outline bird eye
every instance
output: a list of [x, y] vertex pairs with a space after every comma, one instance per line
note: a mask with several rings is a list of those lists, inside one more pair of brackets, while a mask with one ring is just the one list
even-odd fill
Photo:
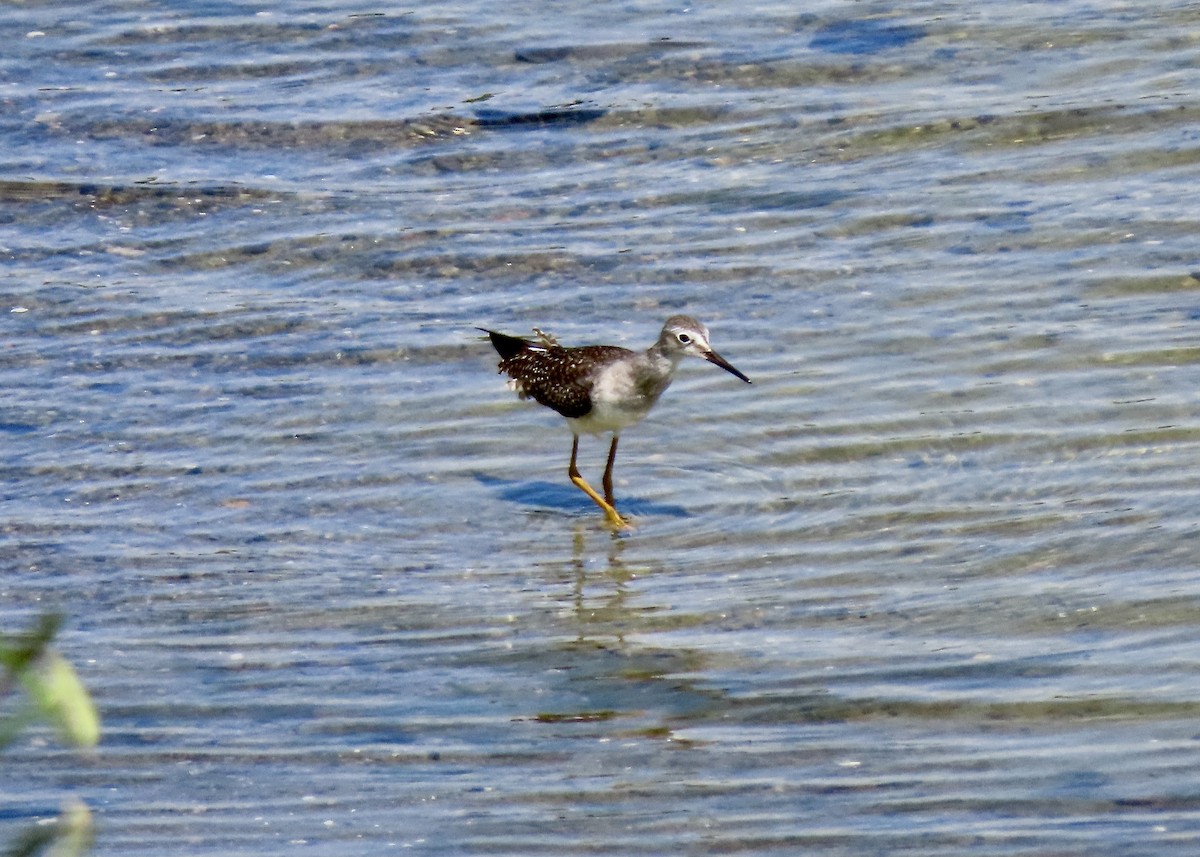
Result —
[[681, 344], [688, 344], [693, 340], [688, 334], [684, 333], [680, 333], [676, 335], [678, 340]]

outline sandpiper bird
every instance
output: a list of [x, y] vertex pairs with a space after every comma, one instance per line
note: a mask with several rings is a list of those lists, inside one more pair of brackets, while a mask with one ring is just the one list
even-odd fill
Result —
[[[612, 473], [620, 431], [644, 418], [670, 384], [680, 361], [688, 355], [704, 358], [750, 384], [749, 379], [710, 347], [708, 329], [695, 318], [678, 314], [667, 319], [656, 343], [642, 353], [616, 346], [596, 345], [566, 348], [535, 327], [536, 342], [484, 329], [500, 356], [499, 370], [511, 378], [509, 385], [523, 399], [531, 397], [565, 417], [574, 436], [568, 473], [572, 483], [587, 494], [604, 512], [610, 524], [619, 529], [630, 526], [614, 507]], [[580, 475], [576, 462], [580, 433], [600, 434], [609, 432], [613, 435], [603, 478], [603, 498]]]

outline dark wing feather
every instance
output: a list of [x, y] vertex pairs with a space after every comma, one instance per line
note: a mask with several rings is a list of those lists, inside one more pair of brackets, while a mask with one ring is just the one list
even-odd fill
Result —
[[523, 398], [530, 397], [568, 418], [579, 418], [587, 415], [591, 409], [590, 393], [592, 385], [592, 374], [598, 366], [632, 353], [626, 349], [614, 346], [590, 346], [567, 348], [555, 345], [544, 345], [486, 330], [501, 358], [498, 369], [514, 380], [518, 394]]

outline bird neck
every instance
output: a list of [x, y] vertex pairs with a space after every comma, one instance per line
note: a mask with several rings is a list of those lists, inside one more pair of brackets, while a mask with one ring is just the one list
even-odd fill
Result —
[[670, 384], [682, 355], [668, 352], [657, 344], [646, 351], [636, 370], [639, 380], [645, 387], [654, 388], [655, 397]]
[[652, 361], [659, 364], [669, 364], [673, 369], [680, 361], [684, 356], [680, 351], [670, 349], [667, 344], [661, 339], [645, 351], [646, 357]]

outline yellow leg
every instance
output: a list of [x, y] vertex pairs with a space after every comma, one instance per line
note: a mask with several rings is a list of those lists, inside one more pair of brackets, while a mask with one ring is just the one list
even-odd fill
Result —
[[[576, 463], [578, 444], [578, 436], [574, 436], [568, 474], [571, 481], [576, 487], [583, 491], [603, 510], [610, 525], [618, 529], [626, 529], [632, 526], [620, 515], [612, 504], [598, 494], [583, 478], [579, 472]], [[611, 483], [611, 475], [606, 473], [607, 477]], [[615, 442], [613, 449], [615, 452]]]

